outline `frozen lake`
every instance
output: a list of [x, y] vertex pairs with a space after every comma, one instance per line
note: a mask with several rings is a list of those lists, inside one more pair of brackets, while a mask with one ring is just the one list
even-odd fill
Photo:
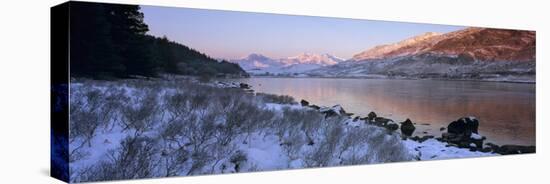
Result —
[[535, 84], [508, 83], [496, 82], [421, 80], [369, 79], [304, 78], [267, 78], [255, 77], [236, 80], [250, 84], [256, 92], [260, 92], [292, 96], [298, 101], [304, 99], [313, 104], [324, 106], [331, 106], [340, 103], [346, 111], [363, 117], [373, 110], [379, 115], [392, 119], [397, 122], [402, 122], [408, 117], [415, 123], [417, 128], [415, 134], [421, 136], [426, 133], [437, 137], [441, 135], [440, 128], [445, 127], [452, 121], [464, 116], [476, 116], [480, 121], [479, 134], [486, 136], [489, 142], [500, 144], [510, 144], [535, 145]]

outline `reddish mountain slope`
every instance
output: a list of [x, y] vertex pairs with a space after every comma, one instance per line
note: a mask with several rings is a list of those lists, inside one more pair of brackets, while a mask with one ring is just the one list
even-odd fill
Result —
[[423, 54], [432, 54], [444, 56], [456, 56], [460, 55], [482, 61], [535, 61], [536, 40], [534, 31], [510, 30], [502, 29], [480, 28], [469, 28], [444, 34], [439, 34], [429, 33], [414, 37], [394, 44], [378, 46], [355, 55], [352, 59], [356, 61], [374, 59], [385, 59], [403, 56], [409, 56]]

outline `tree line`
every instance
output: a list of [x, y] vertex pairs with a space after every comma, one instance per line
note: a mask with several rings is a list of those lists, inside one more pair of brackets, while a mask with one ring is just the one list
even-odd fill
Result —
[[71, 2], [70, 7], [70, 16], [69, 20], [70, 28], [70, 72], [72, 77], [110, 78], [125, 78], [137, 76], [155, 77], [162, 73], [189, 75], [214, 76], [239, 75], [240, 76], [247, 75], [245, 71], [236, 64], [225, 61], [218, 61], [206, 55], [179, 43], [172, 41], [165, 37], [160, 38], [146, 34], [149, 30], [148, 26], [144, 21], [144, 14], [140, 11], [140, 7], [136, 5], [130, 5], [78, 2]]

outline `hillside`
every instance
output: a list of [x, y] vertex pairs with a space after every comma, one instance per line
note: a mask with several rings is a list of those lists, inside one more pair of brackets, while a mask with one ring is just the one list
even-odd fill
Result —
[[129, 78], [140, 76], [149, 77], [155, 77], [164, 73], [209, 76], [247, 76], [246, 72], [237, 65], [226, 61], [218, 61], [205, 54], [179, 43], [172, 41], [165, 37], [160, 38], [148, 35], [149, 27], [143, 20], [144, 16], [139, 6], [131, 5], [78, 2], [73, 2], [69, 5], [71, 10], [70, 25], [70, 77], [86, 77], [98, 79]]
[[371, 59], [385, 59], [406, 56], [425, 54], [429, 53], [444, 56], [457, 56], [462, 54], [471, 57], [475, 60], [480, 61], [535, 61], [535, 56], [536, 40], [534, 31], [526, 31], [484, 28], [469, 28], [445, 34], [429, 33], [413, 37], [397, 43], [393, 44], [378, 46], [355, 55], [352, 59], [356, 61]]
[[377, 46], [357, 54], [350, 60], [334, 65], [312, 70], [307, 72], [308, 76], [327, 77], [361, 77], [392, 78], [420, 78], [443, 79], [499, 81], [518, 82], [535, 82], [536, 66], [535, 61], [536, 39], [534, 31], [528, 31], [482, 28], [468, 28], [461, 30], [444, 34], [427, 33], [404, 40], [396, 43]]

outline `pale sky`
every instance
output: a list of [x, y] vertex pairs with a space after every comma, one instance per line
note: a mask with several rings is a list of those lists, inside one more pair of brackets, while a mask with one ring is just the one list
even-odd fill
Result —
[[181, 43], [216, 58], [234, 59], [243, 57], [251, 53], [258, 53], [274, 58], [280, 58], [294, 56], [304, 52], [322, 54], [327, 53], [341, 58], [348, 59], [360, 52], [377, 45], [391, 43], [427, 32], [435, 32], [444, 33], [461, 29], [465, 27], [428, 24], [422, 24], [380, 21], [304, 16], [241, 12], [150, 6], [140, 6], [145, 16], [145, 21], [149, 26], [150, 30], [149, 34], [157, 36], [166, 36], [171, 40]]

